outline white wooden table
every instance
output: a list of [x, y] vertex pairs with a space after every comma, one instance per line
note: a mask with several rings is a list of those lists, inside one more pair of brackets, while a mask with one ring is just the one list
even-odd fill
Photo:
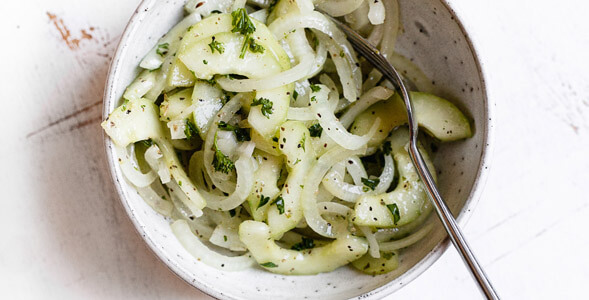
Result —
[[[109, 62], [123, 29], [140, 0], [76, 1], [72, 0], [32, 1], [0, 1], [0, 21], [2, 70], [0, 74], [3, 136], [0, 143], [0, 178], [2, 206], [0, 210], [0, 299], [202, 299], [209, 298], [176, 277], [151, 253], [132, 227], [115, 193], [106, 164], [99, 125], [103, 87]], [[586, 285], [589, 281], [589, 196], [589, 38], [588, 3], [581, 0], [548, 1], [510, 0], [481, 1], [451, 0], [472, 35], [487, 69], [489, 94], [497, 103], [493, 166], [484, 194], [465, 231], [500, 294], [507, 299], [548, 299], [587, 298]], [[476, 299], [479, 294], [455, 251], [451, 248], [433, 267], [389, 299]]]

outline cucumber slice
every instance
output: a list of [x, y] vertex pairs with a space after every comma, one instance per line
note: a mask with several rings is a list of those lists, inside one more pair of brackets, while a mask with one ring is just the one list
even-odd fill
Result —
[[[266, 50], [261, 53], [253, 53], [248, 50], [243, 58], [239, 58], [245, 37], [237, 33], [232, 33], [232, 18], [230, 14], [218, 14], [205, 19], [197, 24], [185, 34], [178, 56], [188, 69], [194, 72], [197, 78], [208, 80], [215, 75], [221, 75], [238, 74], [252, 79], [268, 77], [290, 68], [290, 62], [286, 53], [264, 24], [256, 20], [252, 20], [256, 28], [251, 37]], [[272, 104], [271, 113], [262, 114], [261, 106], [252, 107], [247, 120], [255, 131], [256, 131], [265, 139], [270, 139], [275, 133], [279, 125], [285, 121], [292, 91], [294, 86], [292, 84], [273, 89], [255, 92], [255, 99], [268, 99]], [[213, 41], [220, 44], [224, 50], [221, 51], [212, 49], [210, 45]]]
[[392, 271], [398, 268], [399, 264], [398, 252], [385, 253], [381, 252], [381, 258], [374, 258], [367, 253], [364, 256], [357, 260], [352, 262], [351, 265], [358, 270], [366, 274], [373, 275], [378, 275], [387, 273]]
[[[472, 133], [469, 121], [461, 111], [452, 103], [442, 98], [430, 94], [418, 92], [410, 92], [413, 105], [415, 117], [420, 127], [434, 137], [443, 142], [454, 141], [471, 137]], [[399, 94], [395, 94], [392, 98], [375, 104], [370, 107], [356, 118], [350, 129], [351, 133], [358, 135], [366, 134], [376, 118], [381, 118], [380, 128], [372, 138], [369, 143], [369, 147], [376, 147], [380, 146], [392, 129], [407, 122], [405, 107], [403, 102]]]
[[366, 253], [368, 249], [368, 244], [364, 238], [347, 235], [338, 238], [332, 242], [324, 246], [301, 251], [291, 250], [282, 248], [277, 245], [270, 235], [270, 229], [265, 223], [253, 221], [245, 221], [240, 225], [239, 232], [241, 241], [247, 246], [255, 260], [268, 271], [275, 273], [289, 275], [308, 275], [332, 271], [357, 259]]
[[151, 90], [154, 86], [156, 82], [156, 77], [157, 73], [149, 70], [145, 70], [140, 73], [134, 81], [126, 88], [123, 98], [127, 100], [136, 100], [140, 99]]
[[[280, 191], [277, 186], [277, 182], [282, 168], [282, 158], [280, 157], [268, 154], [261, 151], [255, 151], [254, 157], [258, 163], [258, 168], [255, 172], [254, 177], [255, 179], [254, 186], [251, 193], [247, 199], [251, 209], [251, 214], [254, 220], [258, 221], [262, 221], [266, 219], [267, 212], [269, 207]], [[261, 207], [258, 207], [262, 196], [271, 198], [269, 202]]]
[[107, 134], [113, 141], [117, 145], [121, 147], [125, 147], [130, 144], [151, 138], [159, 138], [165, 135], [158, 119], [158, 108], [152, 101], [145, 99], [139, 99], [137, 100], [129, 101], [115, 109], [101, 125]]
[[315, 157], [312, 150], [309, 131], [305, 125], [299, 121], [288, 121], [280, 126], [279, 136], [278, 140], [280, 151], [284, 154], [289, 173], [284, 186], [280, 194], [283, 199], [283, 206], [284, 210], [281, 214], [277, 208], [271, 208], [268, 214], [267, 222], [271, 230], [271, 234], [273, 238], [278, 238], [288, 231], [292, 229], [300, 222], [303, 217], [303, 210], [301, 196], [305, 179], [311, 167]]
[[225, 96], [221, 89], [206, 82], [198, 81], [194, 85], [192, 97], [192, 102], [194, 106], [193, 116], [195, 125], [198, 128], [199, 134], [203, 140], [205, 139], [212, 121], [215, 116], [223, 106], [223, 99]]
[[[425, 190], [413, 165], [406, 147], [409, 141], [409, 131], [405, 128], [401, 128], [394, 132], [390, 139], [391, 142], [392, 154], [396, 162], [400, 178], [397, 187], [392, 192], [388, 193], [372, 195], [368, 194], [363, 196], [356, 202], [352, 219], [355, 224], [361, 226], [372, 226], [381, 228], [390, 227], [398, 227], [410, 223], [419, 217], [425, 211], [422, 211], [423, 205], [428, 199]], [[435, 180], [435, 170], [433, 164], [425, 151], [421, 151], [424, 159]], [[398, 209], [400, 218], [395, 224], [393, 216], [387, 205], [396, 205]]]
[[166, 122], [167, 122], [179, 119], [180, 116], [185, 113], [192, 103], [192, 97], [193, 89], [189, 88], [177, 92], [171, 95], [165, 95], [164, 100], [160, 106], [160, 120]]
[[166, 90], [170, 90], [179, 87], [190, 87], [195, 84], [196, 78], [192, 72], [177, 58], [173, 62], [168, 71], [167, 82], [167, 86]]
[[[201, 21], [188, 30], [184, 37], [177, 56], [190, 70], [194, 72], [197, 78], [208, 80], [217, 74], [237, 74], [253, 78], [260, 78], [269, 76], [290, 68], [290, 61], [286, 53], [264, 24], [252, 18], [256, 28], [255, 32], [250, 36], [265, 49], [263, 53], [246, 52], [245, 58], [239, 58], [244, 39], [243, 35], [231, 32], [232, 28], [232, 18], [230, 14], [216, 14]], [[222, 44], [224, 50], [221, 54], [216, 49], [213, 53], [209, 45], [213, 40], [213, 35], [216, 42]]]

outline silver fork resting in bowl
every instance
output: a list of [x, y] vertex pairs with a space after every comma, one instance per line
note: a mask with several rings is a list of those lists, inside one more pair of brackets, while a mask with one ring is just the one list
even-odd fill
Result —
[[433, 179], [417, 146], [418, 126], [417, 121], [413, 114], [413, 109], [409, 93], [401, 77], [397, 71], [379, 51], [365, 39], [346, 25], [334, 18], [329, 18], [346, 34], [348, 39], [354, 48], [364, 57], [390, 81], [401, 94], [407, 111], [408, 123], [410, 133], [409, 154], [420, 178], [426, 187], [427, 193], [434, 206], [437, 213], [452, 242], [467, 266], [482, 292], [488, 299], [499, 299], [499, 298], [487, 276], [475, 257], [448, 207], [440, 194], [438, 189]]

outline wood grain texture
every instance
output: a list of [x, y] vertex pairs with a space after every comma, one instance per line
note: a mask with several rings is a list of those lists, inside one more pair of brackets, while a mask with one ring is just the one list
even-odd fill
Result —
[[[5, 71], [1, 73], [0, 101], [5, 111], [3, 121], [5, 127], [0, 156], [2, 192], [0, 259], [0, 294], [9, 299], [208, 299], [204, 295], [181, 281], [153, 256], [134, 230], [117, 198], [107, 169], [99, 124], [102, 94], [109, 61], [127, 21], [138, 4], [137, 0], [113, 1], [34, 0], [24, 2], [0, 1], [2, 37], [5, 43], [1, 51]], [[589, 277], [588, 235], [583, 232], [589, 225], [589, 198], [586, 191], [589, 175], [589, 61], [587, 57], [589, 23], [585, 17], [589, 4], [580, 0], [548, 1], [489, 1], [452, 0], [452, 4], [473, 37], [486, 71], [490, 96], [496, 103], [493, 166], [483, 197], [464, 231], [500, 294], [507, 299], [581, 298]], [[389, 299], [473, 299], [480, 296], [455, 251], [451, 248], [433, 267]]]

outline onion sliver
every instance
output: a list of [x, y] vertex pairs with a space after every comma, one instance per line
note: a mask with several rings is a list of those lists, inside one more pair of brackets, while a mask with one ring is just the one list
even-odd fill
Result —
[[171, 181], [171, 175], [169, 170], [166, 166], [163, 160], [163, 156], [158, 146], [154, 144], [147, 149], [144, 156], [146, 161], [153, 170], [156, 170], [159, 176], [162, 183], [165, 184]]
[[392, 155], [389, 154], [384, 156], [385, 163], [381, 174], [379, 178], [379, 182], [374, 191], [375, 194], [380, 194], [386, 192], [390, 186], [394, 178], [395, 168], [394, 159], [393, 161]]
[[345, 165], [348, 172], [351, 176], [353, 178], [354, 184], [361, 186], [363, 184], [361, 179], [364, 178], [368, 178], [368, 176], [362, 162], [358, 156], [352, 156], [347, 159]]
[[140, 187], [136, 189], [138, 193], [145, 201], [145, 202], [157, 212], [165, 216], [170, 216], [173, 209], [173, 204], [169, 201], [163, 200], [160, 195], [159, 195], [150, 187]]
[[380, 254], [379, 245], [376, 239], [374, 234], [370, 228], [365, 226], [360, 226], [359, 228], [362, 233], [363, 233], [367, 240], [369, 245], [369, 254], [374, 258], [380, 258]]
[[309, 78], [314, 76], [321, 72], [325, 63], [327, 59], [327, 49], [324, 43], [323, 43], [317, 39], [317, 46], [315, 50], [315, 59], [313, 63], [312, 68], [308, 75], [306, 76]]
[[339, 147], [334, 147], [318, 159], [315, 164], [308, 173], [308, 174], [301, 197], [303, 205], [304, 215], [307, 223], [314, 231], [323, 236], [333, 238], [339, 233], [333, 231], [333, 226], [321, 217], [317, 208], [316, 195], [321, 180], [333, 165], [348, 157], [365, 153], [366, 147], [354, 150], [349, 150]]
[[[361, 72], [356, 55], [346, 37], [336, 25], [319, 12], [313, 11], [303, 15], [298, 13], [290, 13], [280, 17], [269, 25], [269, 30], [273, 33], [275, 37], [281, 38], [289, 34], [293, 29], [306, 28], [314, 29], [315, 34], [319, 40], [325, 44], [337, 68], [344, 91], [344, 96], [351, 102], [355, 101], [359, 94], [361, 86]], [[346, 67], [348, 72], [342, 72]]]
[[325, 188], [328, 191], [334, 196], [342, 200], [355, 203], [358, 198], [363, 194], [362, 186], [360, 186], [344, 182], [345, 165], [341, 163], [332, 168], [322, 180], [322, 184]]
[[385, 7], [385, 13], [386, 17], [383, 25], [384, 31], [380, 49], [381, 53], [388, 59], [392, 56], [400, 29], [400, 9], [399, 5], [398, 0], [392, 0], [388, 1], [384, 1], [383, 3]]
[[345, 128], [349, 127], [353, 122], [358, 115], [367, 109], [372, 105], [382, 100], [388, 99], [394, 94], [394, 90], [379, 86], [378, 86], [371, 89], [362, 95], [360, 99], [352, 104], [348, 110], [341, 116], [340, 121]]
[[[328, 105], [331, 111], [335, 112], [339, 102], [339, 96], [336, 85], [330, 77], [325, 74], [320, 75], [320, 82], [326, 85], [329, 89], [329, 96]], [[305, 121], [315, 120], [316, 116], [310, 107], [290, 107], [288, 111], [288, 119], [292, 120]], [[310, 89], [306, 89], [306, 93], [310, 93]]]
[[126, 148], [121, 147], [113, 144], [117, 153], [119, 164], [124, 175], [127, 180], [131, 183], [137, 187], [145, 187], [150, 185], [157, 177], [156, 173], [152, 170], [145, 174], [140, 171], [138, 167], [133, 164], [133, 160], [130, 156]]
[[184, 193], [179, 185], [175, 181], [171, 181], [166, 184], [170, 192], [170, 196], [176, 208], [180, 210], [183, 216], [188, 219], [193, 219], [202, 216], [202, 210]]
[[423, 227], [414, 233], [404, 238], [398, 240], [387, 242], [380, 243], [380, 247], [381, 251], [386, 252], [394, 251], [400, 249], [405, 248], [417, 242], [426, 236], [432, 229], [434, 224], [428, 224]]
[[[334, 17], [338, 17], [346, 15], [351, 13], [361, 6], [364, 0], [329, 0], [323, 1], [318, 3], [318, 8], [330, 15]], [[373, 1], [375, 0], [368, 0]]]
[[384, 1], [372, 0], [367, 0], [369, 5], [369, 9], [368, 18], [371, 24], [376, 25], [378, 25], [384, 23], [385, 17], [385, 8], [383, 3], [382, 2]]
[[332, 202], [319, 202], [317, 203], [318, 211], [319, 209], [321, 214], [328, 213], [332, 213], [344, 216], [347, 216], [352, 210], [348, 207], [344, 205], [338, 203]]
[[236, 92], [246, 92], [258, 90], [268, 90], [292, 83], [299, 80], [306, 78], [312, 68], [315, 61], [315, 55], [312, 48], [309, 45], [303, 30], [298, 30], [286, 37], [289, 43], [290, 49], [299, 62], [295, 67], [270, 76], [270, 77], [258, 79], [238, 79], [219, 78], [217, 81], [221, 87], [225, 90]]
[[378, 117], [366, 135], [360, 136], [349, 133], [345, 127], [338, 120], [330, 109], [327, 101], [328, 91], [327, 86], [319, 85], [322, 86], [321, 90], [311, 93], [311, 100], [314, 96], [315, 101], [311, 101], [311, 108], [320, 124], [323, 129], [323, 133], [327, 134], [334, 142], [347, 149], [352, 150], [358, 149], [366, 145], [370, 139], [376, 132], [380, 123], [380, 119]]
[[384, 155], [385, 164], [382, 172], [379, 178], [379, 182], [373, 191], [364, 191], [363, 185], [357, 185], [348, 183], [344, 181], [345, 167], [347, 164], [348, 159], [332, 168], [323, 179], [323, 186], [334, 196], [342, 200], [355, 203], [360, 196], [367, 193], [376, 194], [384, 193], [390, 186], [394, 178], [395, 167], [394, 166], [394, 161], [391, 155]]
[[185, 220], [176, 220], [171, 226], [172, 231], [186, 250], [194, 257], [208, 265], [222, 270], [231, 271], [237, 271], [246, 269], [254, 266], [255, 262], [249, 253], [239, 256], [232, 257], [223, 255], [212, 250], [199, 240], [192, 232], [188, 224]]
[[235, 166], [237, 175], [237, 182], [235, 186], [235, 190], [228, 196], [218, 196], [210, 193], [202, 192], [202, 193], [207, 200], [208, 207], [212, 209], [225, 211], [233, 209], [237, 207], [243, 203], [250, 193], [253, 187], [255, 178], [254, 177], [254, 173], [256, 169], [254, 164], [254, 160], [251, 156], [255, 145], [253, 142], [246, 142], [241, 147], [248, 150], [241, 151], [240, 158], [235, 162]]
[[381, 24], [379, 25], [374, 26], [371, 32], [367, 38], [368, 42], [372, 45], [374, 46], [378, 46], [383, 38], [384, 26]]
[[214, 170], [212, 162], [215, 154], [214, 148], [214, 139], [218, 129], [217, 124], [222, 121], [228, 123], [229, 121], [241, 107], [241, 99], [244, 94], [237, 94], [228, 102], [223, 107], [214, 117], [206, 137], [203, 147], [204, 152], [203, 163], [206, 170], [214, 185], [222, 191], [227, 193], [235, 189], [235, 184], [229, 180], [229, 175]]

